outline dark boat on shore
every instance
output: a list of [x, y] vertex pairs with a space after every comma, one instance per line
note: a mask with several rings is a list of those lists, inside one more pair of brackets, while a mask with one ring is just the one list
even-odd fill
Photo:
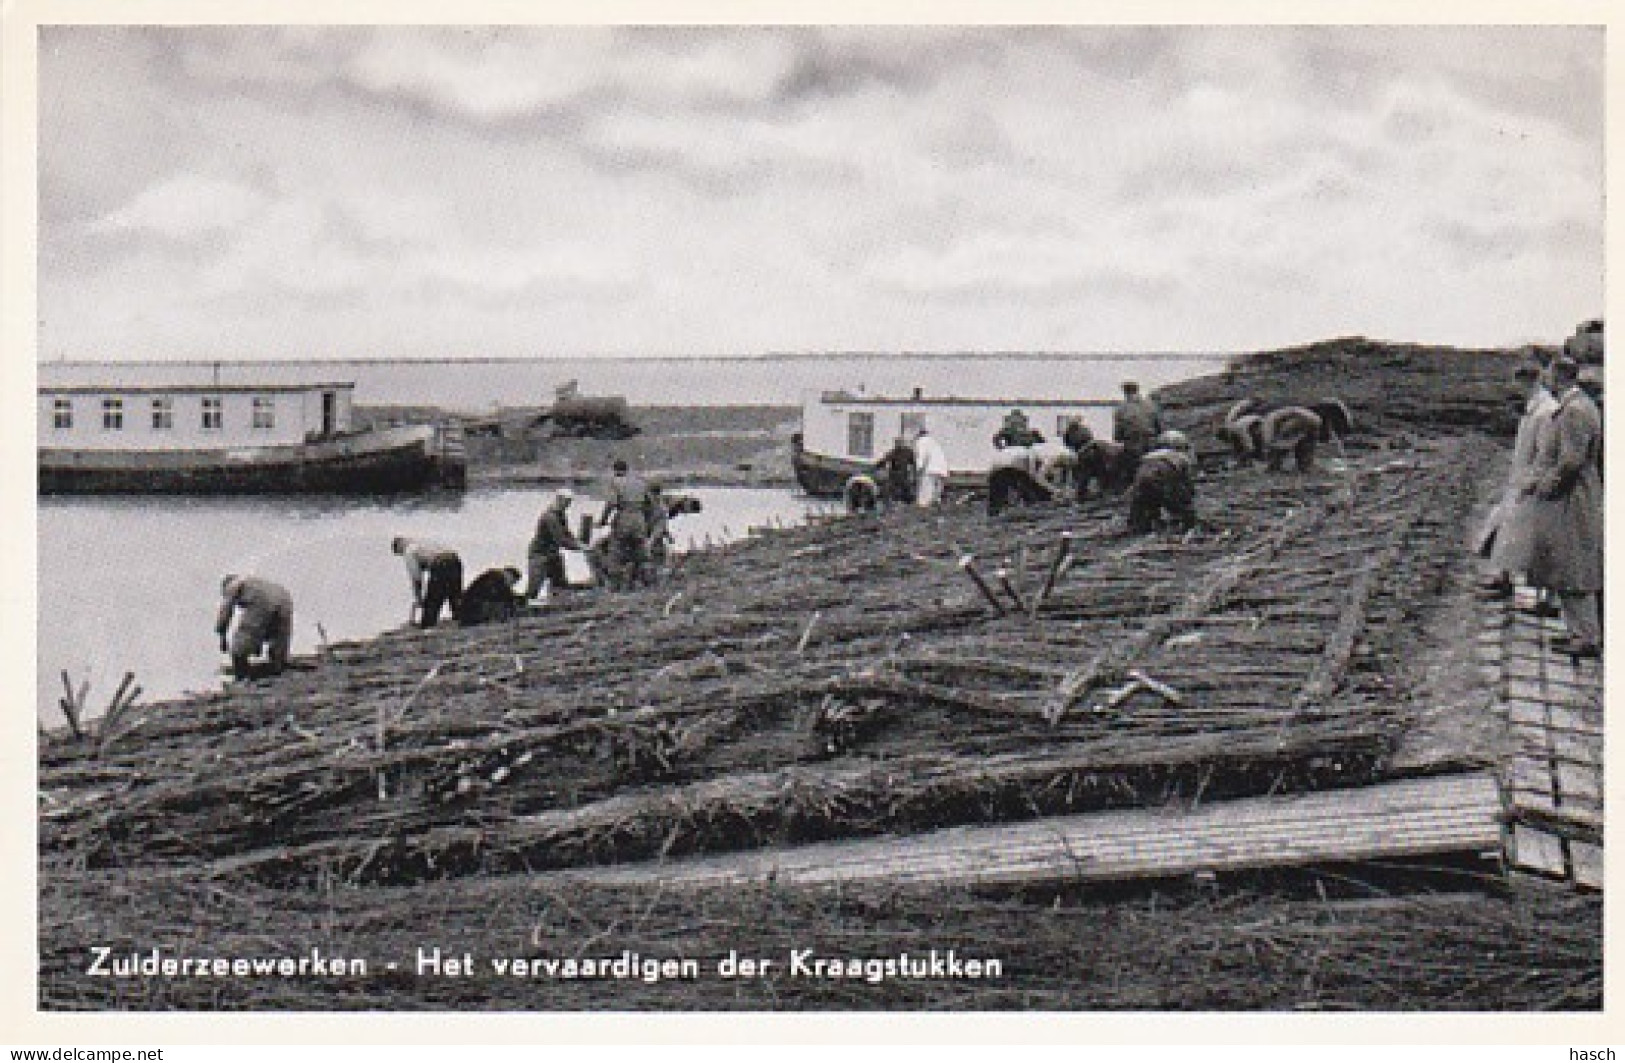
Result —
[[462, 487], [465, 468], [444, 458], [442, 438], [447, 430], [433, 425], [413, 425], [347, 434], [304, 444], [252, 448], [198, 449], [145, 453], [41, 448], [39, 459], [39, 492], [45, 494], [68, 493], [384, 493], [413, 491], [436, 486]]

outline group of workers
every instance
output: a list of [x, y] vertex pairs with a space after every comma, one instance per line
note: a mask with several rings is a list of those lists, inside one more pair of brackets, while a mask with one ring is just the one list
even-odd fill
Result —
[[[1069, 422], [1060, 441], [1048, 441], [1019, 408], [1010, 412], [993, 438], [995, 454], [988, 471], [988, 511], [995, 516], [1014, 504], [1049, 500], [1073, 488], [1081, 502], [1096, 485], [1102, 493], [1129, 493], [1129, 526], [1139, 533], [1164, 525], [1187, 530], [1195, 525], [1195, 460], [1190, 441], [1181, 431], [1167, 429], [1160, 408], [1132, 382], [1122, 384], [1123, 400], [1114, 408], [1112, 439], [1098, 439], [1080, 419]], [[853, 512], [872, 512], [884, 501], [931, 506], [940, 501], [948, 473], [947, 454], [926, 426], [918, 427], [912, 448], [901, 436], [870, 472], [850, 476], [845, 487], [846, 507]]]
[[1518, 371], [1527, 392], [1517, 398], [1521, 412], [1508, 479], [1501, 498], [1478, 536], [1477, 549], [1494, 571], [1484, 590], [1493, 597], [1513, 597], [1517, 577], [1537, 590], [1536, 612], [1561, 615], [1567, 636], [1553, 642], [1553, 649], [1577, 658], [1602, 656], [1601, 596], [1603, 588], [1603, 431], [1599, 405], [1580, 383], [1580, 364], [1568, 346], [1556, 358], [1535, 350], [1533, 361]]
[[[557, 491], [541, 512], [528, 546], [527, 572], [511, 566], [488, 569], [464, 586], [463, 562], [456, 550], [432, 540], [394, 537], [390, 548], [404, 563], [412, 595], [410, 624], [424, 629], [436, 627], [444, 609], [463, 627], [511, 619], [546, 592], [552, 595], [570, 588], [565, 551], [584, 553], [595, 584], [619, 591], [655, 584], [670, 554], [672, 517], [700, 511], [698, 499], [666, 495], [661, 488], [632, 473], [625, 461], [616, 460], [605, 488], [605, 506], [597, 522], [585, 523], [579, 535], [570, 528], [569, 512], [576, 496], [568, 486]], [[215, 626], [222, 652], [230, 656], [233, 677], [241, 679], [278, 674], [287, 667], [292, 635], [293, 598], [286, 588], [261, 576], [226, 575]], [[595, 538], [591, 529], [608, 529]]]

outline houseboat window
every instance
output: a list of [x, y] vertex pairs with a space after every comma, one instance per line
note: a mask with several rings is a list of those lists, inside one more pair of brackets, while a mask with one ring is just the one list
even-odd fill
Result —
[[275, 408], [274, 399], [269, 397], [255, 397], [252, 403], [252, 427], [257, 430], [268, 430], [275, 427]]
[[158, 397], [151, 400], [151, 426], [154, 431], [168, 431], [174, 428], [173, 414], [173, 399], [166, 397]]
[[103, 399], [102, 406], [102, 421], [104, 430], [113, 431], [123, 430], [123, 400], [116, 398]]
[[920, 428], [924, 426], [925, 420], [923, 413], [915, 412], [906, 412], [901, 415], [900, 428], [900, 433], [905, 440], [912, 440], [917, 434]]
[[849, 413], [848, 454], [853, 457], [872, 457], [874, 453], [874, 413]]
[[223, 400], [218, 397], [204, 397], [202, 401], [202, 419], [201, 426], [204, 431], [220, 431], [223, 427]]
[[73, 404], [71, 399], [58, 398], [53, 401], [53, 426], [55, 430], [71, 430], [73, 426]]

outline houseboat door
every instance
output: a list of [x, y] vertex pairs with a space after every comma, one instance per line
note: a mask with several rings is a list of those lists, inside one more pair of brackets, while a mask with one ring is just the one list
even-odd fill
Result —
[[336, 432], [337, 409], [337, 397], [335, 392], [325, 390], [322, 394], [322, 409], [321, 413], [322, 423], [321, 433], [325, 437], [331, 436]]

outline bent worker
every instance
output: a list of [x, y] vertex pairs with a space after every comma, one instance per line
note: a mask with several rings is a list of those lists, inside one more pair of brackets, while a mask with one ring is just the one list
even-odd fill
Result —
[[1113, 440], [1123, 446], [1127, 474], [1132, 475], [1141, 457], [1150, 450], [1164, 428], [1160, 409], [1152, 400], [1141, 395], [1138, 383], [1130, 381], [1122, 384], [1123, 399], [1113, 411]]
[[612, 466], [612, 476], [606, 488], [606, 502], [599, 523], [610, 528], [607, 553], [609, 582], [617, 589], [629, 589], [641, 586], [647, 581], [649, 523], [647, 518], [648, 486], [641, 478], [633, 475], [625, 461], [617, 459]]
[[1312, 410], [1301, 406], [1291, 406], [1275, 410], [1265, 415], [1261, 426], [1262, 446], [1267, 467], [1272, 473], [1281, 471], [1287, 454], [1293, 455], [1297, 472], [1307, 472], [1313, 469], [1317, 442], [1325, 430], [1323, 419]]
[[461, 626], [474, 626], [486, 623], [513, 620], [525, 599], [518, 592], [518, 586], [523, 576], [516, 567], [487, 569], [473, 580], [463, 592], [454, 614]]
[[846, 511], [850, 514], [866, 513], [871, 514], [876, 512], [879, 504], [880, 490], [875, 479], [866, 474], [855, 474], [847, 479], [843, 492], [843, 499]]
[[582, 546], [570, 529], [567, 514], [574, 499], [574, 492], [568, 486], [557, 491], [540, 516], [528, 548], [527, 581], [524, 596], [527, 601], [536, 601], [545, 583], [550, 595], [568, 587], [568, 577], [562, 550], [581, 550]]
[[[226, 575], [222, 581], [222, 599], [215, 625], [221, 652], [231, 655], [233, 677], [242, 680], [259, 675], [277, 675], [286, 668], [291, 645], [293, 603], [291, 595], [285, 588], [269, 580], [252, 576]], [[267, 655], [267, 664], [257, 671], [250, 660], [264, 649]], [[235, 612], [237, 619], [236, 631], [228, 638], [228, 633]]]
[[1076, 456], [1070, 447], [1060, 443], [1036, 442], [1025, 446], [1008, 446], [998, 450], [991, 462], [988, 479], [988, 516], [996, 516], [1012, 505], [1027, 505], [1055, 500], [1070, 493], [1077, 468]]
[[403, 558], [412, 590], [418, 626], [425, 630], [437, 625], [442, 606], [449, 604], [452, 614], [457, 612], [463, 591], [461, 559], [455, 551], [436, 543], [397, 537], [392, 540], [392, 551]]
[[1263, 457], [1263, 442], [1262, 433], [1264, 404], [1258, 398], [1249, 396], [1238, 401], [1230, 408], [1218, 432], [1219, 437], [1230, 444], [1232, 449], [1233, 463], [1238, 468]]
[[1127, 489], [1132, 479], [1122, 443], [1096, 438], [1091, 429], [1080, 420], [1073, 419], [1068, 425], [1063, 435], [1063, 442], [1075, 454], [1074, 471], [1074, 483], [1078, 502], [1088, 499], [1091, 483], [1098, 483], [1101, 495], [1109, 492], [1118, 494]]
[[1155, 440], [1155, 447], [1142, 458], [1137, 469], [1130, 495], [1129, 530], [1137, 535], [1151, 532], [1161, 524], [1182, 531], [1188, 531], [1196, 525], [1195, 498], [1195, 463], [1190, 442], [1183, 432], [1168, 429]]

